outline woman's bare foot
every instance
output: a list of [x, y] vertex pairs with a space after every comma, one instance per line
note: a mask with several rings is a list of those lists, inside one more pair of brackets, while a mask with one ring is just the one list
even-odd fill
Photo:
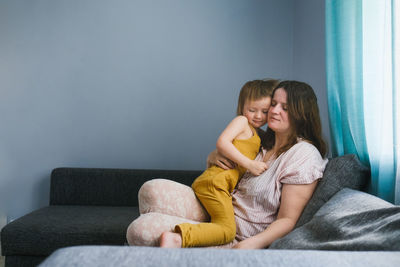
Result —
[[182, 244], [182, 240], [181, 235], [177, 233], [167, 232], [163, 232], [160, 237], [160, 247], [167, 248], [181, 248]]

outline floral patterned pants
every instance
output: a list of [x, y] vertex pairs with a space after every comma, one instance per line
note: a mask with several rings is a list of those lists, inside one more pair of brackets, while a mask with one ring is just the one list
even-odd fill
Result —
[[[196, 197], [191, 187], [170, 180], [162, 179], [154, 179], [143, 184], [139, 191], [138, 197], [139, 199], [139, 208], [140, 216], [129, 225], [126, 236], [129, 245], [144, 246], [159, 246], [159, 239], [162, 233], [168, 231], [173, 231], [175, 225], [183, 223], [191, 223], [195, 224], [209, 221], [209, 216]], [[228, 244], [217, 247], [224, 248], [229, 248], [238, 242], [235, 240]]]

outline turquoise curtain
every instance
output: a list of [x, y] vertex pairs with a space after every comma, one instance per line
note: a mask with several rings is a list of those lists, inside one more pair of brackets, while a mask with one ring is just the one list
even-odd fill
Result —
[[363, 163], [368, 164], [369, 158], [365, 138], [364, 120], [363, 111], [363, 102], [358, 100], [363, 99], [362, 60], [362, 14], [360, 6], [363, 2], [360, 0], [347, 0], [343, 1], [327, 1], [326, 6], [326, 22], [327, 70], [328, 97], [331, 134], [334, 137], [332, 141], [332, 154], [339, 155], [353, 153], [358, 155]]
[[326, 0], [326, 34], [327, 82], [329, 114], [332, 142], [332, 156], [338, 156], [351, 153], [357, 154], [362, 162], [371, 168], [371, 180], [369, 192], [389, 201], [398, 203], [400, 195], [399, 184], [399, 175], [397, 158], [399, 154], [398, 139], [398, 127], [400, 118], [397, 111], [398, 101], [398, 42], [397, 37], [398, 23], [395, 19], [398, 9], [394, 0]]

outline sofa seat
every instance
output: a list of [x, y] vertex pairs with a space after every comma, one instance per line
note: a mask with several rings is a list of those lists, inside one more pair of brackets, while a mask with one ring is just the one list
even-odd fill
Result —
[[2, 233], [3, 253], [7, 255], [45, 256], [50, 254], [57, 248], [86, 244], [89, 245], [124, 245], [126, 241], [126, 230], [128, 226], [139, 214], [138, 207], [87, 206], [78, 206], [49, 206], [30, 213], [18, 220], [12, 222], [3, 230], [13, 229], [8, 233]]
[[370, 266], [389, 267], [400, 266], [400, 252], [391, 252], [375, 251], [371, 252], [357, 251], [282, 250], [263, 249], [257, 250], [239, 250], [200, 248], [171, 249], [148, 247], [139, 247], [97, 246], [78, 246], [67, 248], [59, 249], [44, 261], [39, 267], [51, 267], [55, 266], [74, 267], [107, 267], [111, 266], [128, 267], [134, 266], [181, 267], [191, 266], [194, 267], [218, 267], [222, 266], [239, 267], [256, 267], [260, 266], [267, 267], [292, 266], [317, 267], [333, 267], [342, 266], [361, 267]]

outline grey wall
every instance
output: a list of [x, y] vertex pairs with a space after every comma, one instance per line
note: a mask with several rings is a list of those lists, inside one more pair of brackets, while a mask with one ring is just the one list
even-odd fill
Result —
[[326, 84], [325, 47], [325, 1], [317, 0], [294, 0], [294, 18], [293, 16], [294, 26], [293, 30], [294, 36], [293, 53], [294, 57], [293, 62], [293, 79], [301, 80], [310, 84], [316, 93], [321, 114], [324, 139], [330, 144], [330, 137], [328, 113]]
[[[204, 169], [206, 155], [214, 148], [218, 134], [234, 116], [238, 92], [245, 81], [267, 77], [306, 80], [313, 85], [320, 97], [324, 97], [325, 65], [318, 56], [323, 57], [324, 42], [320, 27], [306, 17], [314, 10], [321, 13], [314, 17], [316, 24], [321, 24], [324, 19], [319, 1], [305, 1], [305, 7], [294, 0], [188, 0], [116, 0], [112, 1], [100, 0], [2, 0], [0, 4], [0, 142], [0, 208], [11, 220], [48, 203], [50, 173], [53, 168], [63, 166], [82, 167], [194, 169]], [[308, 53], [307, 40], [303, 40], [302, 34], [314, 37], [314, 46], [319, 52], [311, 64], [303, 53]]]
[[51, 168], [62, 166], [89, 167], [203, 169], [207, 153], [214, 148], [217, 136], [234, 115], [238, 91], [244, 82], [251, 79], [267, 77], [287, 78], [291, 76], [293, 34], [291, 17], [282, 20], [280, 15], [292, 11], [292, 1], [243, 1], [239, 0], [199, 1], [176, 0], [172, 1], [97, 1], [9, 0], [0, 2], [0, 112], [2, 127], [0, 134], [0, 152], [1, 202], [10, 220], [47, 203]]

